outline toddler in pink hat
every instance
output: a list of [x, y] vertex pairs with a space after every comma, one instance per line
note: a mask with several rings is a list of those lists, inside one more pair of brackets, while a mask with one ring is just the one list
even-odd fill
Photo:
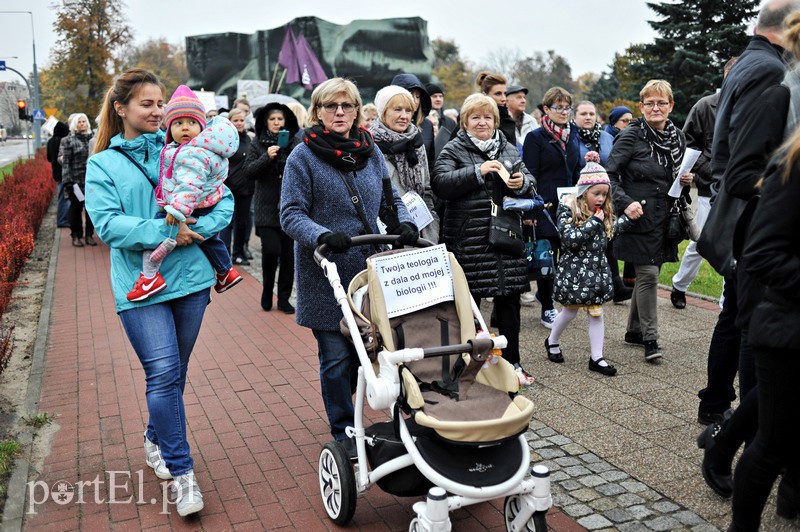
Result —
[[[167, 143], [161, 153], [159, 184], [156, 189], [156, 201], [161, 208], [158, 217], [164, 217], [168, 225], [175, 226], [209, 213], [225, 193], [224, 182], [228, 174], [228, 159], [236, 152], [240, 138], [235, 127], [226, 118], [217, 116], [207, 123], [203, 104], [189, 87], [182, 85], [177, 88], [165, 109], [166, 137]], [[143, 301], [167, 287], [159, 271], [162, 262], [177, 243], [171, 237], [164, 240], [155, 250], [143, 252], [143, 266], [141, 274], [126, 298], [131, 301]], [[227, 290], [243, 279], [234, 268], [227, 247], [217, 234], [198, 243], [216, 272], [217, 281], [215, 290], [219, 293]]]

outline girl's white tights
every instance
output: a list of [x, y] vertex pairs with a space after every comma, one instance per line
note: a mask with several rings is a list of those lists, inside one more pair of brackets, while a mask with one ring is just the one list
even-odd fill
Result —
[[[589, 336], [591, 351], [591, 358], [596, 361], [603, 358], [604, 334], [604, 319], [602, 315], [597, 317], [588, 315], [589, 323]], [[554, 321], [548, 340], [549, 345], [559, 344], [560, 337], [568, 325], [577, 315], [579, 308], [564, 307]], [[599, 363], [602, 367], [608, 364], [604, 360]], [[556, 352], [553, 348], [550, 352]]]

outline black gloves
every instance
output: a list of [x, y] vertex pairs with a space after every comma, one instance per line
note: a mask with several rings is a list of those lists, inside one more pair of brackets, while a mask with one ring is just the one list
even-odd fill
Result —
[[318, 244], [327, 244], [333, 252], [343, 252], [349, 249], [351, 246], [352, 241], [350, 236], [343, 232], [328, 232], [318, 236]]
[[399, 236], [396, 243], [404, 245], [411, 244], [415, 244], [419, 237], [419, 232], [413, 224], [407, 222], [402, 222], [391, 233]]

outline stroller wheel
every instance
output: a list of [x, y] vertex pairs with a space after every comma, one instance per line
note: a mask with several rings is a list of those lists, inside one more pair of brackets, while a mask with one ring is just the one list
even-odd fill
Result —
[[329, 517], [338, 525], [342, 526], [347, 524], [353, 517], [356, 506], [356, 481], [354, 471], [346, 450], [339, 442], [333, 441], [325, 444], [320, 454], [318, 470], [321, 494], [325, 509]]
[[514, 521], [518, 515], [523, 512], [525, 504], [523, 499], [519, 494], [506, 497], [504, 505], [504, 513], [506, 530], [510, 532], [544, 532], [548, 531], [546, 519], [546, 511], [539, 511], [533, 513], [528, 521], [523, 523], [522, 527], [514, 527]]

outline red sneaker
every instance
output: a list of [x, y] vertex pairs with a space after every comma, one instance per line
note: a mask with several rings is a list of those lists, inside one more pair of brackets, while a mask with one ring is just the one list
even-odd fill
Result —
[[217, 281], [214, 288], [217, 293], [221, 293], [226, 291], [244, 279], [240, 275], [233, 267], [229, 271], [222, 275], [218, 274], [216, 276]]
[[166, 288], [167, 285], [159, 272], [152, 278], [146, 278], [143, 273], [141, 273], [135, 284], [133, 289], [127, 294], [127, 300], [134, 302], [143, 301]]

